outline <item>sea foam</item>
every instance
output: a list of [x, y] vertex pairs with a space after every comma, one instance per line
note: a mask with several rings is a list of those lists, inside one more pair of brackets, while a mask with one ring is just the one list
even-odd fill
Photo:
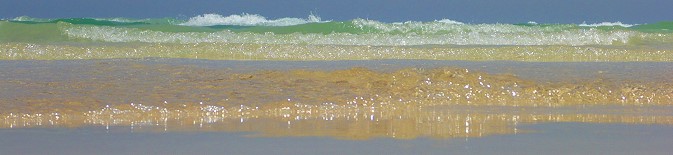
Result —
[[47, 19], [37, 18], [26, 16], [18, 16], [20, 17], [16, 17], [12, 19], [10, 19], [10, 21], [14, 21], [27, 22], [47, 22], [53, 20], [51, 19]]
[[613, 26], [628, 27], [635, 26], [632, 24], [625, 24], [621, 22], [603, 22], [599, 23], [590, 24], [584, 23], [580, 24], [577, 26], [588, 27], [592, 27], [609, 26]]
[[248, 26], [287, 26], [304, 24], [309, 23], [322, 22], [320, 17], [312, 14], [309, 15], [307, 19], [295, 18], [283, 18], [270, 20], [263, 16], [256, 14], [250, 14], [244, 13], [240, 15], [234, 15], [224, 16], [217, 14], [205, 14], [193, 17], [187, 21], [179, 25], [192, 26], [204, 26], [225, 25]]

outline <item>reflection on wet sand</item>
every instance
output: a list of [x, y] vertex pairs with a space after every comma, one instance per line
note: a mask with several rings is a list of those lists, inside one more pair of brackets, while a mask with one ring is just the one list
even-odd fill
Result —
[[[277, 71], [235, 72], [224, 69], [212, 69], [154, 65], [111, 65], [100, 63], [62, 79], [42, 79], [31, 77], [0, 80], [0, 90], [5, 94], [0, 100], [0, 128], [50, 127], [123, 126], [135, 131], [211, 131], [253, 132], [259, 136], [325, 136], [347, 139], [364, 139], [378, 137], [385, 137], [406, 139], [421, 137], [445, 138], [464, 137], [478, 137], [488, 135], [518, 133], [517, 125], [524, 123], [566, 122], [648, 124], [660, 124], [673, 125], [673, 83], [662, 81], [639, 81], [600, 79], [578, 82], [540, 82], [528, 80], [512, 75], [491, 74], [462, 68], [444, 67], [430, 69], [418, 68], [408, 68], [385, 72], [356, 67], [342, 70], [299, 70]], [[32, 71], [19, 69], [11, 72], [19, 74]]]
[[[560, 122], [645, 124], [656, 124], [673, 125], [672, 108], [667, 106], [653, 108], [633, 107], [618, 107], [611, 110], [601, 110], [606, 107], [572, 107], [568, 110], [559, 112], [552, 108], [543, 108], [519, 107], [496, 111], [488, 110], [502, 107], [481, 107], [477, 106], [461, 107], [426, 107], [414, 105], [383, 105], [367, 106], [322, 104], [318, 105], [291, 104], [280, 103], [263, 107], [250, 107], [246, 106], [226, 107], [199, 104], [159, 107], [136, 104], [119, 105], [114, 107], [106, 107], [99, 110], [78, 113], [22, 114], [9, 114], [2, 117], [1, 128], [50, 127], [117, 126], [123, 126], [137, 132], [200, 131], [254, 132], [253, 136], [325, 136], [343, 139], [363, 139], [387, 137], [391, 138], [408, 139], [421, 137], [442, 138], [475, 137], [498, 134], [514, 134], [518, 132], [517, 125], [522, 124]], [[578, 110], [587, 112], [578, 115]]]

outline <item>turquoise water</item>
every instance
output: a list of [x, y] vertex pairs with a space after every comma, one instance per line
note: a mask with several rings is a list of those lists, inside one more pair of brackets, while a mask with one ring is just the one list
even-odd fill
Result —
[[[347, 21], [323, 21], [318, 17], [311, 15], [307, 19], [295, 18], [284, 18], [271, 20], [259, 15], [244, 14], [240, 15], [223, 16], [215, 14], [207, 14], [186, 20], [181, 20], [168, 18], [158, 19], [143, 19], [109, 18], [101, 19], [89, 18], [42, 19], [26, 17], [18, 17], [14, 19], [3, 21], [1, 29], [3, 33], [2, 41], [8, 42], [15, 41], [43, 41], [62, 42], [73, 41], [128, 42], [177, 43], [222, 42], [261, 43], [318, 44], [392, 46], [399, 45], [591, 45], [638, 44], [632, 40], [637, 39], [652, 42], [670, 43], [673, 30], [673, 22], [663, 22], [637, 25], [625, 24], [618, 22], [612, 23], [608, 22], [593, 24], [539, 24], [534, 22], [519, 24], [471, 24], [445, 19], [428, 22], [420, 22], [412, 21], [393, 23], [388, 23], [365, 19], [355, 19]], [[373, 41], [378, 38], [396, 38], [387, 42]], [[307, 39], [316, 38], [325, 39], [318, 42]], [[32, 30], [33, 34], [21, 33]], [[268, 38], [263, 40], [249, 38]], [[355, 37], [360, 40], [348, 40]], [[418, 39], [426, 39], [421, 41], [413, 41]], [[18, 38], [31, 38], [22, 40]]]
[[389, 59], [479, 60], [558, 61], [670, 61], [673, 42], [673, 22], [667, 21], [645, 24], [613, 22], [572, 24], [537, 23], [533, 22], [518, 24], [473, 24], [445, 19], [426, 22], [411, 21], [391, 23], [365, 19], [355, 19], [344, 21], [335, 21], [323, 20], [318, 16], [310, 15], [306, 18], [290, 18], [268, 19], [261, 15], [251, 14], [229, 15], [205, 14], [184, 20], [171, 18], [147, 19], [112, 18], [80, 18], [46, 19], [23, 17], [0, 21], [0, 52], [3, 59], [93, 59], [157, 57], [211, 59], [242, 60], [252, 59], [261, 60], [354, 60]]

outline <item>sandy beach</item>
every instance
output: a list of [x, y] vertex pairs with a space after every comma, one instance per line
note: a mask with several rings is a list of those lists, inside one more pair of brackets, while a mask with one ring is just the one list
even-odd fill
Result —
[[[291, 139], [280, 148], [286, 148], [285, 154], [300, 153], [303, 143], [327, 143], [332, 146], [368, 150], [372, 147], [355, 147], [355, 143], [380, 146], [387, 151], [403, 149], [392, 154], [401, 154], [412, 150], [430, 153], [448, 148], [493, 146], [496, 151], [498, 141], [510, 140], [528, 143], [519, 147], [530, 149], [542, 144], [534, 141], [556, 141], [550, 139], [561, 138], [552, 145], [567, 145], [562, 137], [572, 137], [581, 133], [595, 132], [594, 137], [611, 135], [606, 138], [592, 139], [591, 143], [607, 143], [619, 139], [627, 142], [617, 145], [599, 145], [619, 154], [619, 146], [652, 147], [646, 153], [666, 152], [667, 147], [639, 145], [632, 137], [667, 135], [673, 124], [673, 108], [671, 100], [671, 64], [666, 62], [594, 63], [538, 63], [503, 61], [481, 62], [469, 61], [389, 60], [359, 61], [232, 61], [178, 59], [108, 59], [104, 60], [69, 60], [59, 61], [39, 60], [1, 61], [0, 78], [1, 94], [0, 133], [3, 137], [2, 147], [18, 147], [55, 145], [60, 141], [80, 141], [61, 145], [65, 147], [89, 143], [111, 143], [97, 147], [106, 153], [145, 152], [138, 150], [113, 150], [117, 148], [142, 142], [138, 137], [151, 137], [154, 149], [167, 150], [174, 145], [194, 149], [203, 153], [228, 152], [210, 148], [218, 145], [229, 146], [229, 141], [252, 141], [248, 143], [237, 143], [230, 151], [248, 151], [266, 141], [281, 141]], [[169, 142], [186, 136], [201, 142], [201, 146]], [[46, 148], [37, 150], [15, 149], [9, 154], [39, 154], [47, 152]], [[489, 154], [489, 150], [457, 149], [448, 152], [467, 153]], [[56, 154], [78, 154], [95, 150], [75, 152], [56, 147]], [[565, 153], [587, 153], [594, 149], [574, 150]], [[49, 141], [37, 142], [42, 137], [51, 137]], [[333, 147], [323, 147], [320, 151], [328, 151]], [[662, 144], [668, 139], [660, 138]]]

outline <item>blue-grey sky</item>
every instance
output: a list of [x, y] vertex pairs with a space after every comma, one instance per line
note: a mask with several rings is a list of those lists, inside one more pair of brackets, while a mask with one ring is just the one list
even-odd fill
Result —
[[652, 23], [660, 21], [673, 21], [673, 1], [669, 0], [0, 0], [0, 19], [9, 19], [19, 16], [28, 16], [42, 18], [62, 18], [83, 17], [104, 18], [113, 17], [146, 18], [171, 17], [183, 19], [206, 13], [214, 13], [225, 15], [246, 13], [259, 14], [271, 19], [285, 17], [299, 17], [306, 18], [311, 11], [326, 20], [334, 20], [339, 21], [357, 18], [365, 18], [388, 22], [411, 21], [429, 21], [437, 19], [450, 19], [470, 23], [524, 23], [530, 21], [535, 21], [539, 23], [593, 23], [606, 21], [611, 22], [619, 21], [632, 24], [645, 23]]

